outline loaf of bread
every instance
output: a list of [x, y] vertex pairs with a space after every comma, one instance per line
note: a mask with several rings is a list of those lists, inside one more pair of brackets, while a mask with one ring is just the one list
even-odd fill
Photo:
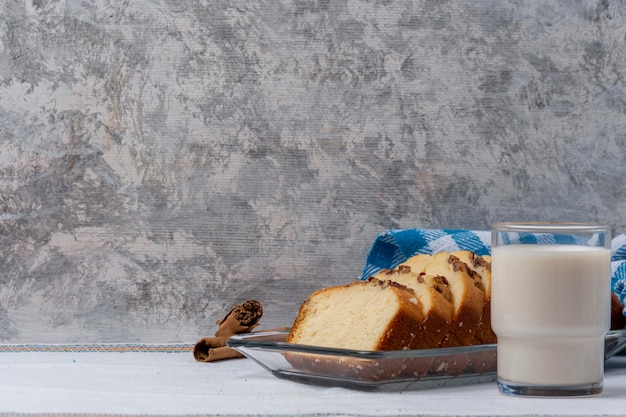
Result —
[[[358, 281], [345, 285], [325, 288], [315, 292], [302, 304], [287, 339], [289, 343], [333, 348], [370, 351], [450, 347], [474, 344], [480, 338], [477, 334], [483, 313], [487, 289], [480, 274], [460, 259], [464, 254], [455, 255], [443, 252], [433, 255], [416, 255], [394, 269], [382, 271], [367, 281]], [[370, 380], [377, 380], [399, 375], [420, 376], [429, 372], [437, 374], [458, 375], [472, 364], [469, 356], [461, 353], [435, 359], [408, 359], [400, 361], [371, 362], [328, 356], [290, 353], [287, 358], [295, 368], [339, 376]], [[491, 353], [475, 371], [482, 372], [495, 366], [495, 353]]]

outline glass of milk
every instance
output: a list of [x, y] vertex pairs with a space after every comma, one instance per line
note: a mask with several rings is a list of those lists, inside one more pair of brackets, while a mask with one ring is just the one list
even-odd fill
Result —
[[604, 356], [604, 338], [610, 327], [610, 228], [606, 225], [591, 223], [497, 223], [492, 228], [492, 288], [491, 313], [492, 327], [497, 336], [497, 374], [499, 391], [506, 394], [524, 396], [581, 396], [599, 394], [603, 388]]

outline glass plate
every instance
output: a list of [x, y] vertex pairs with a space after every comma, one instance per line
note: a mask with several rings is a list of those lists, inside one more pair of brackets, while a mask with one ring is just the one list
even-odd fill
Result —
[[[369, 391], [400, 391], [489, 382], [496, 381], [496, 344], [433, 349], [386, 351], [363, 351], [327, 348], [293, 344], [285, 342], [288, 331], [268, 331], [237, 335], [229, 338], [227, 344], [254, 361], [277, 377], [303, 383], [325, 386], [330, 386]], [[606, 339], [605, 360], [626, 348], [626, 330], [608, 332]]]

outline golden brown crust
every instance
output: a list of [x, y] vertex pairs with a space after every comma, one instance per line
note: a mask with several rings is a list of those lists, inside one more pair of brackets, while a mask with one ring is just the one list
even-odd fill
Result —
[[[286, 340], [290, 343], [302, 343], [303, 335], [306, 330], [306, 322], [309, 317], [309, 306], [321, 297], [332, 297], [334, 292], [341, 291], [346, 288], [361, 286], [367, 286], [383, 291], [389, 291], [394, 293], [398, 301], [397, 312], [389, 322], [386, 330], [376, 341], [374, 350], [394, 350], [424, 348], [424, 342], [418, 336], [423, 330], [423, 316], [417, 303], [416, 296], [414, 292], [404, 286], [389, 280], [381, 280], [373, 278], [367, 281], [358, 281], [342, 286], [324, 288], [313, 293], [301, 306], [298, 315]], [[363, 315], [374, 314], [375, 312], [369, 311], [373, 306], [361, 305]]]
[[[491, 263], [485, 259], [470, 251], [456, 251], [451, 253], [465, 263], [469, 268], [480, 276], [484, 290], [484, 298], [482, 315], [473, 339], [472, 344], [489, 344], [496, 343], [496, 336], [491, 327]], [[475, 354], [472, 358], [470, 368], [473, 372], [482, 373], [495, 368], [496, 362], [496, 356], [491, 352]]]
[[431, 348], [438, 347], [445, 336], [452, 319], [452, 312], [451, 295], [448, 288], [444, 285], [445, 277], [436, 277], [424, 274], [420, 274], [413, 272], [409, 266], [401, 265], [395, 270], [386, 270], [376, 275], [381, 279], [391, 280], [412, 290], [419, 301], [419, 305], [424, 318], [421, 331], [419, 337], [423, 342], [424, 347]]
[[[397, 311], [388, 322], [385, 331], [377, 337], [374, 350], [393, 350], [416, 349], [430, 347], [419, 335], [424, 332], [423, 323], [423, 317], [414, 291], [394, 281], [372, 278], [367, 281], [356, 281], [347, 285], [327, 288], [315, 292], [302, 304], [300, 311], [292, 329], [287, 338], [288, 343], [300, 343], [306, 330], [309, 308], [315, 302], [318, 297], [333, 297], [334, 293], [352, 289], [360, 286], [372, 291], [385, 291], [393, 294], [397, 301]], [[406, 368], [404, 359], [382, 361], [334, 356], [308, 354], [291, 352], [284, 355], [294, 368], [326, 375], [354, 378], [373, 381], [392, 378], [398, 375], [402, 370]], [[431, 360], [427, 360], [422, 363], [411, 363], [412, 371], [421, 375], [425, 374], [430, 367]], [[359, 313], [365, 315], [377, 313], [373, 306], [361, 305]], [[352, 347], [341, 346], [348, 349]]]
[[454, 312], [450, 328], [442, 343], [442, 347], [462, 346], [471, 344], [482, 314], [484, 298], [484, 290], [479, 276], [472, 271], [462, 261], [446, 252], [442, 252], [433, 255], [433, 261], [427, 265], [425, 272], [432, 275], [441, 275], [446, 277], [453, 297]]
[[468, 267], [480, 275], [485, 289], [485, 295], [481, 320], [476, 331], [473, 344], [487, 344], [496, 343], [497, 339], [495, 334], [491, 327], [491, 263], [484, 258], [471, 251], [456, 251], [451, 254], [456, 256], [468, 265]]

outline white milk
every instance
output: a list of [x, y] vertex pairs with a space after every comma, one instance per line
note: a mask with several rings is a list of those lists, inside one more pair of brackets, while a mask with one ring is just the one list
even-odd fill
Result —
[[545, 385], [572, 385], [602, 382], [603, 371], [604, 337], [610, 326], [610, 249], [571, 245], [508, 245], [494, 248], [492, 252], [492, 326], [498, 338], [498, 376], [505, 380], [521, 383]]

